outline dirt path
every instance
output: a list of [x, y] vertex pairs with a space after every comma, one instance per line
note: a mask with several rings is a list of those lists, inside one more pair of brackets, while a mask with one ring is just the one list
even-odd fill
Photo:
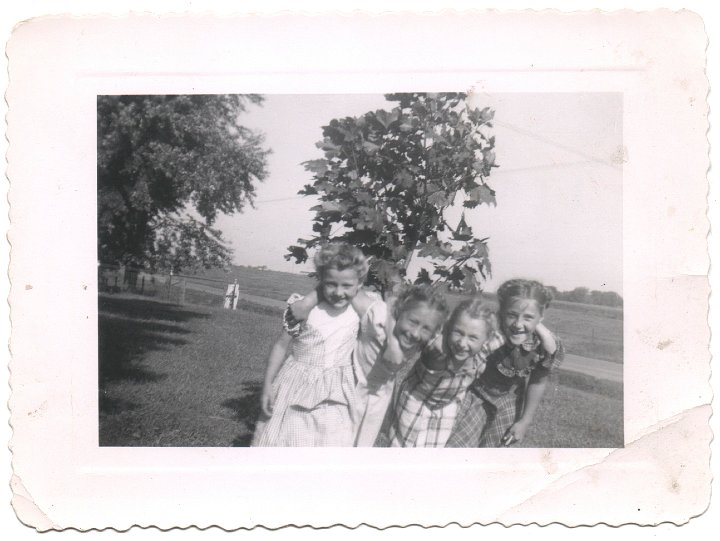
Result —
[[622, 382], [623, 378], [623, 364], [584, 357], [571, 354], [566, 354], [564, 362], [559, 368], [562, 369], [581, 373], [601, 379], [617, 382]]

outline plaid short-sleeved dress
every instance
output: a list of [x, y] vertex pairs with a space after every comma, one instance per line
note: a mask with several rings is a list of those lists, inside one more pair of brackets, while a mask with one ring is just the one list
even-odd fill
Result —
[[319, 307], [315, 306], [290, 345], [290, 355], [285, 361], [273, 383], [275, 398], [272, 415], [255, 436], [252, 446], [301, 446], [308, 447], [331, 446], [353, 446], [358, 410], [355, 375], [353, 370], [351, 355], [356, 343], [358, 330], [358, 318], [351, 306], [339, 315], [331, 316]]
[[554, 336], [557, 348], [553, 354], [546, 353], [538, 336], [534, 335], [529, 341], [519, 346], [513, 346], [507, 342], [502, 334], [496, 333], [484, 346], [484, 354], [487, 359], [486, 369], [478, 379], [473, 382], [465, 396], [454, 427], [446, 445], [448, 447], [500, 447], [505, 434], [515, 421], [523, 407], [526, 379], [532, 381], [545, 375], [561, 364], [564, 357], [564, 348], [562, 342]]
[[458, 409], [468, 387], [482, 368], [484, 361], [479, 354], [467, 360], [460, 368], [453, 368], [451, 362], [446, 358], [446, 368], [442, 370], [432, 370], [427, 367], [422, 357], [412, 368], [403, 382], [397, 387], [392, 409], [388, 414], [388, 433], [389, 445], [393, 447], [444, 447], [453, 427]]

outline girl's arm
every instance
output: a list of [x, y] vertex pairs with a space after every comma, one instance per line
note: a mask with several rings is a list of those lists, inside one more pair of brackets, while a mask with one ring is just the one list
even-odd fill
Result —
[[301, 322], [307, 320], [311, 310], [319, 304], [319, 295], [316, 289], [313, 291], [289, 304], [288, 307], [289, 315], [297, 322]]
[[367, 311], [377, 299], [372, 296], [368, 294], [368, 292], [361, 288], [352, 300], [351, 303], [353, 308], [357, 314], [359, 318], [363, 318], [367, 312]]
[[393, 317], [389, 315], [386, 322], [386, 340], [384, 348], [382, 351], [382, 360], [393, 372], [398, 370], [404, 362], [404, 355], [401, 349], [398, 341], [394, 334], [395, 321]]
[[521, 442], [524, 438], [527, 430], [531, 423], [546, 389], [549, 375], [549, 372], [541, 367], [537, 367], [533, 373], [527, 388], [524, 404], [523, 414], [520, 419], [513, 424], [507, 432], [503, 440], [508, 446], [510, 443]]
[[506, 445], [515, 442], [521, 442], [524, 438], [527, 430], [531, 424], [540, 402], [545, 392], [551, 368], [561, 363], [564, 355], [562, 343], [554, 336], [544, 324], [540, 323], [536, 327], [535, 331], [541, 342], [542, 348], [548, 356], [533, 370], [526, 390], [523, 413], [520, 419], [511, 426], [503, 440]]
[[549, 330], [543, 323], [539, 323], [536, 327], [535, 331], [541, 341], [543, 347], [546, 352], [550, 355], [554, 355], [557, 349], [557, 344], [554, 336]]
[[292, 337], [286, 333], [282, 333], [272, 348], [268, 359], [261, 398], [261, 407], [264, 414], [268, 416], [272, 414], [274, 399], [272, 384], [275, 378], [287, 356], [287, 351]]
[[427, 369], [435, 371], [444, 370], [448, 364], [444, 354], [443, 347], [443, 336], [441, 332], [432, 340], [428, 344], [423, 350], [420, 357], [420, 360]]

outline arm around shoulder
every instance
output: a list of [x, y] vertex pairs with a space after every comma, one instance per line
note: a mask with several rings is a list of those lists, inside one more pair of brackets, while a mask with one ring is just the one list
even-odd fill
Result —
[[351, 302], [352, 306], [360, 319], [364, 318], [368, 311], [374, 304], [380, 300], [379, 296], [375, 296], [366, 290], [361, 288], [352, 300]]
[[440, 334], [425, 347], [422, 352], [420, 357], [420, 361], [428, 371], [437, 371], [444, 370], [447, 366], [447, 360], [444, 351], [442, 334]]
[[544, 354], [541, 356], [540, 365], [548, 369], [553, 369], [557, 367], [563, 362], [565, 354], [564, 347], [562, 340], [543, 325], [541, 324], [536, 327], [536, 333], [540, 339]]

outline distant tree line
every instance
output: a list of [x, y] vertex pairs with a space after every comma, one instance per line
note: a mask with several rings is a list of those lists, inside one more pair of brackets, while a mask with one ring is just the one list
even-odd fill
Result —
[[614, 307], [623, 307], [623, 299], [619, 294], [613, 291], [607, 291], [591, 290], [585, 287], [577, 287], [570, 291], [559, 291], [555, 286], [547, 286], [553, 292], [553, 297], [557, 300], [598, 305]]

